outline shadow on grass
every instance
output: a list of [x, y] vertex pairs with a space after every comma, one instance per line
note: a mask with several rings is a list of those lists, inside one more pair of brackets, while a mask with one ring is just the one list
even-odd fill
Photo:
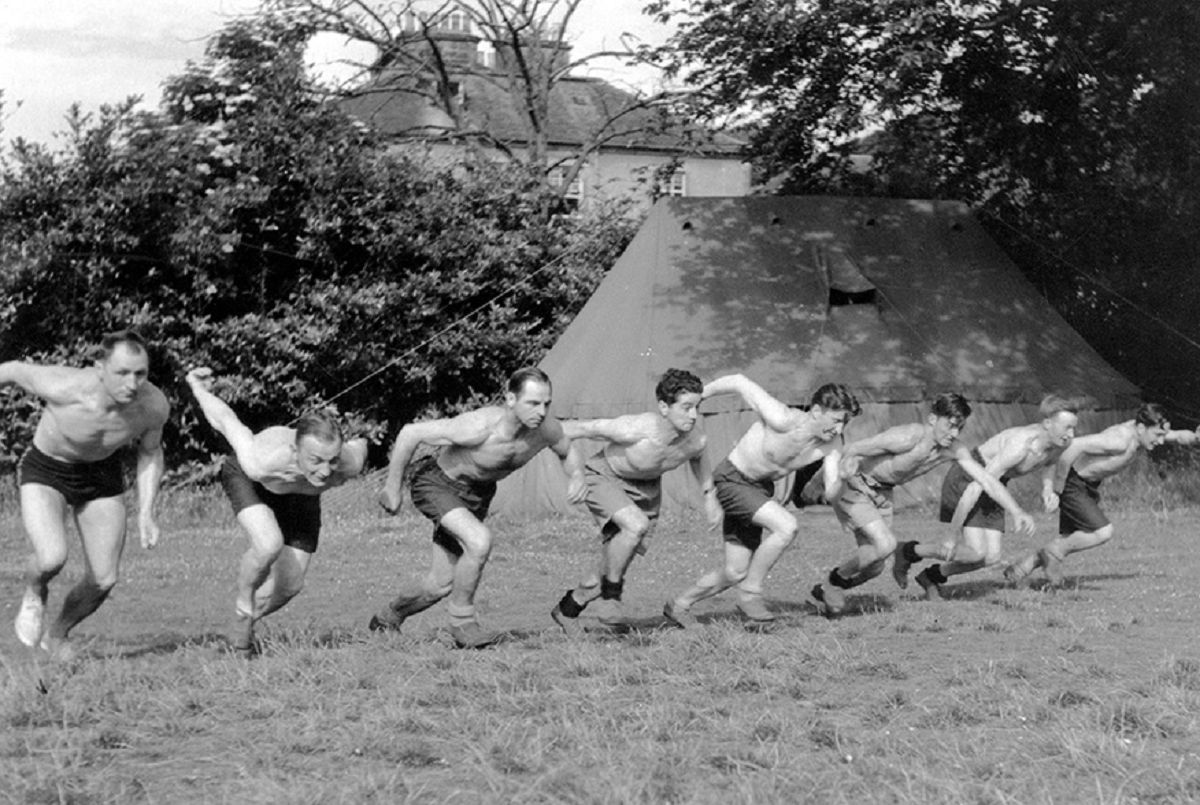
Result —
[[1091, 590], [1101, 590], [1103, 582], [1136, 580], [1145, 578], [1145, 574], [1131, 573], [1108, 573], [1104, 574], [1076, 575], [1065, 575], [1062, 583], [1054, 584], [1044, 576], [1028, 581], [1027, 588], [1041, 592]]
[[226, 636], [216, 632], [197, 634], [162, 633], [134, 635], [116, 640], [114, 646], [86, 652], [96, 656], [125, 659], [174, 653], [180, 649], [196, 647], [221, 648], [227, 644]]

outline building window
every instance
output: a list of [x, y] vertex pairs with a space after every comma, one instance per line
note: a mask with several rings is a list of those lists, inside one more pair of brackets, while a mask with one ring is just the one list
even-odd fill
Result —
[[676, 169], [667, 176], [660, 179], [658, 188], [660, 196], [683, 197], [687, 195], [686, 188], [686, 177], [685, 172], [681, 169]]
[[461, 10], [455, 10], [448, 13], [444, 19], [441, 26], [445, 31], [468, 33], [470, 32], [470, 21], [465, 11]]

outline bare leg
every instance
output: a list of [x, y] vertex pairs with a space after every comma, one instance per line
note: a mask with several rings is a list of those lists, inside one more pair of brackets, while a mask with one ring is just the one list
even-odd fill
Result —
[[1094, 532], [1076, 531], [1069, 535], [1061, 535], [1051, 540], [1041, 549], [1027, 556], [1018, 564], [1013, 566], [1012, 574], [1019, 579], [1030, 574], [1038, 567], [1043, 567], [1051, 583], [1058, 584], [1062, 581], [1061, 562], [1070, 554], [1100, 546], [1109, 541], [1113, 536], [1114, 528], [1111, 523]]
[[424, 611], [450, 595], [459, 557], [435, 542], [431, 544], [431, 558], [428, 570], [421, 578], [407, 582], [402, 586], [395, 599], [384, 609], [370, 618], [369, 627], [372, 631], [399, 630], [406, 618]]
[[458, 556], [434, 542], [431, 565], [426, 575], [419, 583], [407, 586], [386, 610], [372, 617], [369, 627], [373, 630], [398, 629], [406, 617], [428, 608], [441, 599], [448, 598], [447, 609], [451, 623], [450, 631], [457, 645], [464, 648], [482, 648], [494, 642], [496, 636], [483, 631], [478, 622], [474, 605], [474, 598], [490, 553], [493, 538], [490, 529], [464, 507], [451, 510], [440, 519], [439, 525], [455, 539], [460, 550]]
[[24, 576], [25, 586], [21, 607], [15, 623], [16, 632], [21, 642], [29, 646], [37, 645], [42, 635], [45, 605], [48, 595], [49, 582], [62, 570], [67, 560], [66, 521], [67, 505], [61, 493], [48, 486], [37, 484], [22, 484], [20, 488], [21, 515], [24, 528], [33, 550], [26, 563]]
[[119, 573], [119, 562], [124, 542], [126, 517], [123, 495], [88, 501], [76, 510], [76, 524], [80, 533], [85, 563], [85, 576], [66, 596], [59, 616], [49, 628], [43, 641], [52, 650], [58, 651], [57, 646], [66, 640], [71, 629], [98, 609], [117, 582]]
[[454, 565], [451, 591], [448, 600], [448, 611], [453, 626], [476, 621], [474, 600], [484, 569], [489, 558], [492, 544], [492, 534], [489, 528], [466, 509], [454, 509], [443, 517], [440, 524], [457, 539], [462, 549], [462, 554]]
[[745, 576], [739, 583], [739, 596], [738, 607], [749, 619], [761, 621], [773, 620], [774, 616], [763, 605], [763, 589], [767, 574], [794, 540], [798, 530], [798, 524], [793, 515], [777, 502], [770, 501], [759, 508], [752, 519], [755, 524], [764, 527], [767, 531], [760, 544], [754, 551]]
[[845, 596], [843, 591], [860, 585], [879, 575], [896, 548], [896, 541], [887, 521], [882, 518], [855, 530], [857, 549], [853, 555], [829, 573], [826, 584], [818, 584], [813, 590], [813, 596], [826, 605], [827, 615], [837, 615], [845, 608]]
[[950, 560], [941, 565], [935, 564], [920, 573], [917, 580], [924, 590], [926, 599], [934, 599], [940, 597], [940, 586], [951, 576], [971, 572], [1000, 562], [1002, 532], [991, 529], [972, 527], [963, 527], [959, 541], [955, 544]]
[[694, 584], [671, 602], [670, 606], [676, 611], [686, 613], [696, 602], [715, 595], [737, 584], [745, 578], [753, 555], [749, 548], [739, 543], [725, 542], [724, 561], [721, 568], [704, 575]]
[[257, 589], [255, 598], [254, 619], [258, 620], [284, 606], [302, 590], [307, 570], [312, 554], [294, 547], [284, 545], [272, 565], [267, 580]]
[[248, 537], [249, 545], [240, 561], [237, 579], [236, 610], [244, 615], [254, 615], [256, 593], [266, 581], [271, 572], [272, 566], [283, 548], [283, 537], [274, 513], [264, 504], [255, 504], [238, 511], [237, 519]]
[[650, 521], [637, 505], [631, 504], [621, 509], [612, 516], [610, 522], [617, 527], [617, 532], [601, 545], [597, 569], [586, 578], [583, 583], [561, 599], [551, 615], [568, 634], [578, 630], [578, 625], [569, 622], [578, 616], [589, 603], [599, 597], [600, 601], [598, 615], [600, 622], [614, 626], [624, 624], [621, 602], [625, 573], [650, 529]]

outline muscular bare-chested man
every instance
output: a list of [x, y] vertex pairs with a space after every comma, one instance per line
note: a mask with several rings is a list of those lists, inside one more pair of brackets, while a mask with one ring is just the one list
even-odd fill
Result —
[[682, 370], [668, 368], [656, 386], [657, 410], [609, 419], [563, 422], [568, 439], [589, 438], [605, 440], [607, 444], [584, 465], [587, 490], [585, 503], [601, 530], [599, 565], [577, 588], [567, 591], [550, 615], [569, 636], [582, 630], [577, 618], [588, 604], [598, 598], [598, 620], [605, 626], [618, 627], [625, 623], [621, 607], [625, 573], [635, 554], [645, 554], [645, 542], [658, 518], [661, 499], [661, 475], [687, 462], [702, 491], [709, 520], [714, 526], [720, 523], [721, 514], [705, 453], [706, 438], [697, 423], [703, 385], [698, 376]]
[[452, 637], [460, 648], [481, 648], [495, 642], [496, 636], [483, 630], [477, 619], [474, 603], [475, 594], [492, 547], [492, 531], [483, 523], [498, 481], [520, 468], [547, 446], [559, 456], [568, 475], [567, 498], [573, 504], [581, 501], [585, 492], [582, 461], [559, 421], [550, 414], [552, 389], [549, 377], [533, 366], [519, 370], [510, 376], [503, 404], [481, 408], [450, 418], [408, 424], [401, 429], [392, 450], [380, 504], [392, 515], [401, 507], [402, 481], [414, 452], [421, 443], [443, 448], [419, 461], [411, 471], [410, 488], [414, 506], [434, 523], [432, 562], [424, 578], [407, 584], [389, 606], [370, 619], [371, 630], [399, 629], [404, 620], [447, 597]]
[[[949, 577], [974, 571], [996, 564], [1001, 558], [1001, 541], [1005, 527], [1004, 507], [984, 492], [982, 486], [959, 465], [951, 466], [943, 482], [939, 520], [962, 525], [958, 537], [949, 551], [949, 561], [927, 567], [915, 578], [928, 600], [941, 599], [940, 587]], [[1055, 464], [1074, 437], [1079, 406], [1078, 401], [1052, 394], [1044, 397], [1039, 406], [1041, 419], [1038, 423], [1006, 429], [988, 439], [973, 454], [974, 459], [1003, 484], [1014, 478], [1043, 470], [1043, 505], [1051, 512], [1058, 503], [1053, 487]], [[898, 578], [906, 573], [911, 564], [926, 558], [945, 558], [947, 545], [909, 541], [897, 549], [894, 570]]]
[[[892, 529], [893, 489], [953, 460], [968, 476], [982, 485], [985, 491], [1011, 513], [1020, 531], [1032, 534], [1033, 519], [1022, 510], [1003, 485], [972, 457], [969, 449], [957, 439], [972, 410], [966, 400], [957, 393], [942, 393], [934, 399], [925, 422], [893, 427], [869, 438], [852, 443], [842, 449], [840, 463], [835, 452], [825, 459], [827, 480], [835, 492], [831, 501], [841, 525], [853, 532], [858, 548], [854, 554], [828, 574], [826, 583], [814, 586], [813, 595], [827, 615], [839, 615], [845, 607], [845, 590], [856, 587], [879, 575], [898, 545]], [[895, 576], [901, 587], [907, 586], [906, 572]]]
[[1005, 569], [1005, 579], [1016, 584], [1041, 566], [1052, 584], [1062, 582], [1062, 562], [1067, 555], [1104, 544], [1113, 536], [1114, 527], [1099, 506], [1101, 482], [1129, 466], [1138, 454], [1168, 442], [1183, 445], [1196, 445], [1200, 430], [1172, 430], [1164, 410], [1158, 404], [1146, 403], [1138, 410], [1134, 419], [1114, 425], [1100, 432], [1076, 438], [1062, 454], [1057, 463], [1054, 482], [1060, 515], [1059, 534], [1040, 549]]
[[213, 372], [205, 366], [189, 370], [186, 379], [207, 422], [226, 439], [233, 451], [222, 464], [221, 481], [238, 521], [250, 543], [239, 564], [234, 618], [229, 637], [234, 652], [247, 657], [254, 649], [253, 633], [255, 622], [285, 605], [301, 591], [310, 560], [317, 549], [321, 516], [319, 495], [362, 473], [366, 462], [367, 445], [365, 439], [344, 440], [334, 419], [319, 413], [304, 415], [292, 427], [272, 426], [254, 434], [213, 391]]
[[[67, 637], [71, 629], [98, 609], [116, 583], [125, 534], [124, 480], [118, 449], [137, 444], [136, 484], [139, 498], [138, 523], [142, 547], [153, 547], [160, 537], [153, 510], [164, 467], [161, 430], [169, 415], [169, 405], [163, 393], [148, 381], [149, 358], [144, 340], [131, 330], [123, 330], [103, 336], [96, 365], [85, 369], [14, 362], [0, 363], [0, 386], [16, 385], [46, 402], [30, 446], [17, 465], [22, 520], [33, 549], [25, 574], [26, 588], [15, 624], [17, 636], [27, 646], [39, 645], [58, 659], [69, 659], [74, 653]], [[73, 512], [84, 552], [85, 577], [66, 595], [59, 617], [43, 631], [43, 618], [49, 583], [63, 568], [67, 558], [66, 517]]]
[[713, 472], [717, 496], [724, 513], [725, 553], [723, 567], [701, 577], [693, 586], [665, 604], [664, 615], [676, 625], [689, 629], [698, 623], [689, 610], [698, 601], [738, 585], [738, 609], [751, 621], [765, 623], [775, 619], [762, 600], [766, 575], [798, 533], [797, 519], [772, 497], [776, 480], [822, 459], [833, 450], [848, 420], [861, 411], [856, 399], [846, 387], [834, 384], [823, 385], [813, 394], [809, 411], [790, 408], [743, 375], [729, 375], [710, 382], [704, 387], [703, 398], [737, 392], [760, 417], [737, 442], [726, 459]]

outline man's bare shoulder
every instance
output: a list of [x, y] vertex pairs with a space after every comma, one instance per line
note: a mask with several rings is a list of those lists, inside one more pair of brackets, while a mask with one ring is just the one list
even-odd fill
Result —
[[270, 426], [254, 434], [252, 439], [250, 461], [253, 467], [243, 467], [252, 477], [257, 474], [267, 474], [289, 468], [294, 460], [295, 429], [284, 426]]
[[614, 423], [617, 427], [629, 435], [641, 439], [651, 439], [659, 433], [659, 428], [662, 417], [656, 412], [642, 412], [624, 415], [615, 418]]
[[1112, 425], [1098, 432], [1076, 437], [1072, 443], [1085, 450], [1091, 448], [1103, 449], [1107, 448], [1126, 447], [1137, 439], [1137, 434], [1133, 420]]
[[564, 439], [565, 435], [562, 422], [554, 416], [550, 415], [545, 418], [538, 427], [537, 433], [549, 445], [555, 444]]
[[493, 426], [505, 416], [506, 410], [502, 405], [491, 405], [465, 411], [446, 420], [467, 425], [480, 425]]
[[88, 401], [101, 391], [102, 387], [99, 376], [94, 369], [52, 365], [25, 364], [37, 381], [37, 393], [52, 404], [65, 405]]
[[787, 406], [782, 428], [777, 429], [771, 427], [764, 422], [764, 427], [768, 429], [783, 433], [803, 431], [809, 429], [813, 421], [806, 411], [789, 406]]
[[141, 397], [142, 407], [145, 413], [146, 425], [148, 429], [157, 429], [162, 427], [169, 418], [170, 410], [170, 404], [165, 394], [155, 385], [148, 383], [142, 388]]
[[879, 436], [898, 453], [908, 452], [917, 446], [925, 436], [926, 426], [919, 423], [909, 423], [895, 426], [884, 431]]
[[1016, 426], [1000, 431], [984, 442], [984, 447], [1024, 444], [1036, 440], [1042, 431], [1038, 424]]

